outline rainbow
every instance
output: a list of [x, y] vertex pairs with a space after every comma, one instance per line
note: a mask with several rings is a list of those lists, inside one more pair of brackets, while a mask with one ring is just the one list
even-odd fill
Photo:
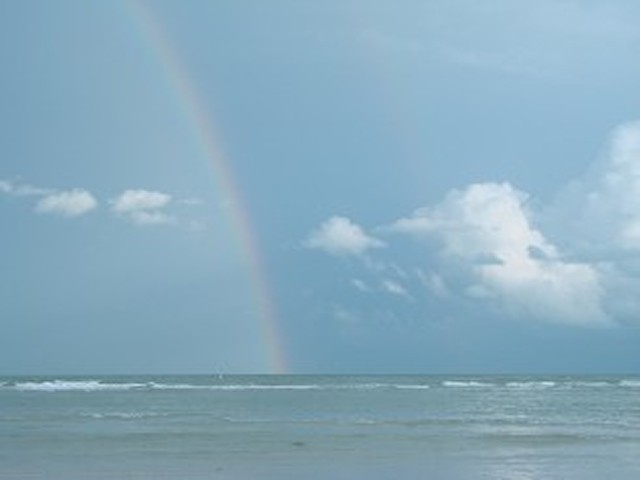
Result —
[[229, 201], [230, 206], [226, 210], [231, 228], [240, 246], [260, 319], [260, 340], [265, 350], [267, 368], [270, 373], [287, 373], [287, 361], [279, 326], [277, 308], [270, 291], [267, 276], [257, 238], [252, 228], [251, 216], [240, 191], [235, 182], [229, 159], [221, 147], [221, 143], [211, 115], [206, 109], [187, 67], [181, 60], [179, 53], [164, 30], [161, 22], [151, 9], [140, 1], [128, 1], [123, 3], [125, 9], [131, 17], [147, 43], [155, 59], [159, 64], [181, 107], [184, 115], [198, 142], [198, 146], [213, 168], [217, 191]]

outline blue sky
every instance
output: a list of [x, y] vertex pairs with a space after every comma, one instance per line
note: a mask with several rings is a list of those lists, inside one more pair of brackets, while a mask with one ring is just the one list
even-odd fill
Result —
[[[282, 2], [147, 2], [142, 5], [160, 27], [212, 124], [249, 215], [265, 268], [264, 275], [278, 312], [278, 327], [291, 372], [638, 372], [640, 253], [640, 28], [640, 5], [632, 1], [364, 1]], [[239, 208], [219, 182], [157, 48], [142, 27], [139, 8], [126, 2], [4, 2], [0, 2], [0, 129], [0, 216], [3, 225], [0, 249], [0, 370], [5, 373], [267, 372], [265, 337], [247, 260], [230, 219]]]

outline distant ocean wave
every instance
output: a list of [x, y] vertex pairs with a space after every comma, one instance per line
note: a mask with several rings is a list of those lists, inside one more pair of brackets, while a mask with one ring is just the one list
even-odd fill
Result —
[[563, 384], [569, 387], [583, 388], [581, 387], [592, 388], [602, 388], [611, 387], [615, 385], [611, 382], [603, 381], [570, 381]]
[[403, 390], [421, 390], [430, 389], [431, 387], [430, 385], [422, 384], [409, 384], [405, 385], [399, 384], [401, 385], [394, 385], [395, 388]]
[[558, 383], [554, 381], [512, 381], [514, 382], [509, 382], [505, 385], [510, 388], [532, 389], [539, 388], [546, 388], [555, 387]]
[[111, 383], [98, 380], [72, 381], [64, 380], [54, 380], [39, 382], [20, 382], [13, 384], [2, 384], [0, 388], [26, 392], [93, 392], [139, 390], [216, 390], [225, 391], [248, 390], [311, 390], [323, 388], [319, 385], [269, 385], [247, 384], [228, 384], [216, 385], [175, 383], [177, 384], [152, 382], [140, 383]]
[[446, 380], [442, 382], [443, 387], [466, 388], [484, 388], [497, 386], [493, 383], [476, 381], [468, 381], [450, 380]]
[[[71, 391], [82, 391], [87, 392], [113, 390], [122, 390], [141, 389], [146, 387], [146, 384], [140, 383], [106, 383], [96, 380], [73, 381], [63, 380], [51, 380], [53, 381], [33, 382], [20, 382], [8, 387], [20, 391], [56, 392]], [[8, 386], [3, 384], [2, 389]]]
[[621, 380], [619, 383], [620, 386], [625, 387], [640, 388], [640, 379], [634, 379], [632, 380], [628, 379], [626, 380]]
[[254, 391], [288, 391], [292, 392], [319, 391], [357, 391], [378, 390], [417, 391], [435, 389], [482, 389], [491, 390], [499, 389], [510, 391], [528, 390], [602, 388], [640, 388], [640, 378], [570, 378], [510, 379], [506, 377], [494, 377], [486, 379], [422, 377], [409, 378], [395, 377], [368, 382], [366, 377], [355, 378], [351, 381], [338, 382], [317, 380], [312, 382], [305, 382], [299, 378], [294, 381], [286, 378], [273, 378], [259, 383], [235, 375], [228, 378], [212, 377], [192, 377], [194, 381], [179, 379], [174, 383], [167, 377], [160, 381], [147, 377], [132, 378], [128, 381], [123, 378], [117, 380], [104, 378], [73, 379], [17, 380], [0, 382], [0, 391], [33, 392], [55, 393], [62, 392], [77, 392], [160, 391], [206, 391], [231, 392]]
[[296, 391], [319, 390], [365, 390], [388, 389], [422, 390], [432, 388], [426, 384], [363, 383], [341, 384], [236, 384], [163, 383], [153, 382], [138, 383], [122, 382], [107, 382], [100, 380], [92, 379], [88, 380], [51, 380], [39, 382], [32, 381], [26, 382], [0, 382], [0, 390], [11, 390], [23, 392], [93, 392], [143, 390], [209, 390], [213, 391], [278, 390]]
[[120, 420], [138, 420], [147, 418], [164, 417], [169, 415], [155, 412], [87, 412], [79, 414], [81, 417], [94, 419], [99, 420], [113, 420], [111, 419]]

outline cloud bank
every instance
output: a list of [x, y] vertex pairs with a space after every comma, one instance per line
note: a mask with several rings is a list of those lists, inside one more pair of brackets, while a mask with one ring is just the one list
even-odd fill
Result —
[[[507, 318], [585, 327], [603, 327], [631, 321], [640, 314], [640, 302], [636, 298], [640, 283], [640, 264], [634, 257], [640, 249], [640, 121], [618, 126], [611, 135], [608, 147], [600, 159], [581, 177], [569, 182], [552, 203], [534, 211], [528, 194], [507, 182], [481, 182], [450, 191], [441, 201], [421, 208], [388, 224], [380, 225], [375, 231], [385, 235], [385, 257], [395, 264], [399, 258], [405, 258], [404, 271], [413, 272], [413, 284], [405, 280], [401, 290], [385, 288], [389, 292], [427, 299], [432, 307], [435, 302], [445, 310], [468, 302], [479, 316]], [[341, 217], [331, 217], [310, 235], [307, 245], [332, 254], [359, 254], [383, 243], [370, 237], [352, 221]], [[413, 239], [422, 254], [412, 256], [411, 266], [396, 245], [401, 238]], [[371, 274], [369, 260], [362, 265]]]

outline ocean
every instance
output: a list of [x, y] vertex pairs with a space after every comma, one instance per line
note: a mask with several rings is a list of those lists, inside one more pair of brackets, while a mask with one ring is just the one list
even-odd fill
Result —
[[53, 480], [106, 479], [448, 479], [571, 480], [604, 479], [628, 480], [640, 478], [640, 376], [253, 376], [208, 376], [0, 377], [0, 479], [44, 479]]

